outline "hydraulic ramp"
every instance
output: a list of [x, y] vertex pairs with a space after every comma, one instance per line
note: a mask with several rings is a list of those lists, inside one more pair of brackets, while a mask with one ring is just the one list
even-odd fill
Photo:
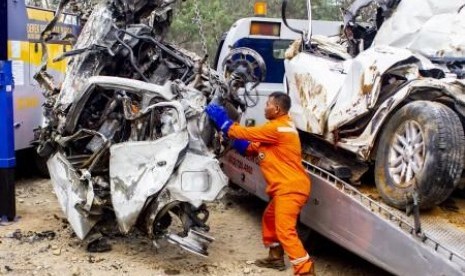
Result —
[[[303, 162], [312, 180], [312, 190], [310, 199], [302, 211], [300, 219], [303, 223], [329, 239], [378, 266], [396, 275], [465, 275], [465, 227], [451, 222], [447, 217], [433, 212], [420, 212], [421, 230], [417, 235], [413, 216], [407, 216], [404, 211], [392, 208], [380, 201], [373, 199], [370, 194], [355, 187], [327, 172], [304, 161]], [[232, 182], [264, 200], [268, 199], [264, 192], [266, 184], [257, 163], [253, 158], [243, 157], [230, 150], [221, 160], [223, 169], [230, 178]], [[465, 199], [462, 203], [465, 208]]]

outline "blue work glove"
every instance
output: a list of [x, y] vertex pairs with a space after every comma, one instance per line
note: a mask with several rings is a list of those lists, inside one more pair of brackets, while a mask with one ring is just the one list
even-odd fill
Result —
[[222, 131], [226, 136], [227, 134], [229, 129], [233, 123], [233, 121], [229, 118], [225, 109], [221, 106], [215, 104], [211, 104], [206, 107], [205, 111], [209, 117], [214, 123], [217, 129]]
[[250, 142], [246, 140], [242, 139], [237, 139], [233, 141], [233, 148], [237, 150], [237, 152], [241, 154], [241, 155], [245, 155], [248, 147], [250, 144]]

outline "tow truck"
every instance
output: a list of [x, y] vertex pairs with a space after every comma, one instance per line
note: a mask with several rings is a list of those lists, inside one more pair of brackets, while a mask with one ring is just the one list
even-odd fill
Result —
[[[381, 199], [373, 185], [355, 185], [338, 177], [335, 173], [312, 164], [311, 145], [307, 140], [301, 139], [303, 150], [302, 161], [312, 181], [312, 192], [307, 204], [301, 212], [300, 221], [305, 225], [338, 244], [376, 265], [395, 275], [465, 275], [465, 228], [464, 219], [465, 202], [462, 198], [454, 197], [456, 211], [451, 211], [446, 208], [437, 206], [430, 210], [420, 212], [416, 215], [390, 206]], [[276, 18], [256, 17], [243, 18], [236, 22], [222, 39], [215, 62], [216, 69], [226, 75], [232, 67], [243, 66], [245, 71], [263, 80], [259, 85], [242, 91], [243, 100], [248, 107], [239, 120], [245, 125], [262, 124], [265, 120], [263, 114], [265, 99], [272, 91], [287, 92], [288, 84], [284, 78], [284, 58], [282, 49], [291, 41], [301, 38], [301, 35], [291, 31], [297, 29], [303, 30], [303, 34], [321, 34], [330, 36], [341, 30], [341, 23], [316, 21], [312, 20], [310, 11], [308, 20], [286, 20], [284, 13], [281, 19]], [[255, 158], [242, 156], [233, 150], [225, 152], [221, 160], [223, 169], [229, 177], [231, 182], [263, 200], [268, 200], [265, 190], [266, 183]], [[254, 68], [268, 68], [262, 77]], [[311, 12], [311, 4], [308, 0], [308, 8]]]

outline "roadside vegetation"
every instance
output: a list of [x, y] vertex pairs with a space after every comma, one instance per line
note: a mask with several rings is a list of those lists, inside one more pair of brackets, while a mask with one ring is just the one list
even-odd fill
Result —
[[[200, 34], [200, 26], [195, 8], [197, 3], [208, 51], [210, 63], [215, 55], [218, 43], [223, 33], [227, 31], [234, 22], [240, 18], [254, 16], [253, 6], [257, 0], [253, 1], [245, 0], [184, 0], [178, 2], [174, 18], [168, 39], [182, 47], [197, 53], [203, 56], [202, 40]], [[342, 15], [341, 8], [347, 7], [354, 0], [312, 0], [313, 12], [313, 19], [318, 20], [342, 20]], [[291, 0], [288, 5], [288, 18], [306, 18], [306, 0]], [[280, 18], [282, 0], [267, 0], [267, 17], [271, 17]], [[28, 5], [38, 6], [44, 8], [55, 9], [61, 0], [25, 0]], [[70, 0], [69, 9], [71, 11], [78, 1]], [[89, 3], [95, 4], [102, 0], [80, 0]]]
[[[176, 13], [168, 39], [177, 43], [182, 47], [192, 50], [199, 54], [203, 54], [202, 49], [201, 38], [199, 34], [199, 24], [197, 24], [197, 17], [195, 11], [195, 2], [197, 1], [205, 34], [210, 62], [214, 57], [219, 40], [224, 32], [226, 32], [235, 21], [241, 18], [254, 16], [253, 6], [256, 1], [243, 0], [188, 0], [178, 3]], [[340, 7], [346, 7], [352, 0], [313, 0], [313, 19], [318, 20], [341, 20], [342, 18]], [[294, 0], [289, 2], [288, 7], [288, 18], [306, 18], [306, 0]], [[267, 0], [267, 17], [281, 18], [281, 6], [282, 0]]]

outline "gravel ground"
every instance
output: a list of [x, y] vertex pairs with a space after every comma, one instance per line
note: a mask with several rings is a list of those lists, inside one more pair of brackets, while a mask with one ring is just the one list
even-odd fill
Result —
[[[109, 227], [103, 228], [112, 247], [111, 251], [102, 253], [90, 253], [86, 251], [87, 241], [82, 241], [75, 237], [58, 204], [49, 179], [20, 175], [16, 183], [17, 215], [21, 217], [18, 222], [7, 226], [0, 226], [0, 275], [160, 275], [292, 275], [292, 269], [288, 266], [287, 270], [282, 272], [266, 269], [261, 269], [253, 265], [253, 259], [267, 255], [260, 241], [260, 218], [265, 204], [256, 198], [249, 196], [228, 195], [220, 201], [210, 205], [210, 219], [211, 235], [216, 238], [209, 249], [210, 257], [204, 258], [188, 253], [169, 243], [163, 243], [158, 251], [142, 233], [132, 233], [127, 236], [119, 235], [116, 229]], [[378, 268], [320, 236], [313, 235], [306, 243], [309, 247], [309, 252], [316, 260], [316, 270], [319, 275], [390, 275]]]

